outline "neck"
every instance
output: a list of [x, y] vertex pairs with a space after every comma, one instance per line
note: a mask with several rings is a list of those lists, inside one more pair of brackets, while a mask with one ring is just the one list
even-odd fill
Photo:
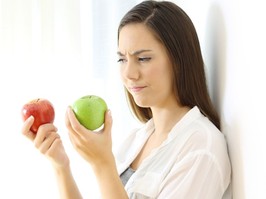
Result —
[[172, 106], [161, 108], [152, 108], [153, 117], [155, 129], [154, 134], [161, 135], [163, 135], [168, 134], [175, 125], [176, 123], [180, 121], [185, 114], [190, 110], [190, 108], [185, 106], [181, 107], [182, 106], [174, 105], [176, 106]]

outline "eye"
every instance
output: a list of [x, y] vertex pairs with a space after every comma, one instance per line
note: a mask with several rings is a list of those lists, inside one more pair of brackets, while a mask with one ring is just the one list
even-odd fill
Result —
[[138, 58], [139, 62], [146, 62], [151, 60], [151, 57], [142, 57]]
[[119, 58], [117, 62], [119, 63], [123, 63], [126, 62], [126, 59], [122, 58]]

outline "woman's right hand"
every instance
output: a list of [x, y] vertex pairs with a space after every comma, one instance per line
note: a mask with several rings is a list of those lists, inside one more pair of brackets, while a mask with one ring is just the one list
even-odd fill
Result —
[[22, 134], [32, 141], [35, 147], [45, 156], [51, 161], [54, 167], [58, 168], [62, 167], [69, 166], [69, 159], [66, 153], [60, 137], [58, 133], [57, 132], [57, 128], [52, 123], [41, 125], [38, 130], [36, 134], [31, 131], [30, 130], [31, 127], [34, 121], [34, 117], [30, 116], [27, 120], [26, 119], [22, 127]]

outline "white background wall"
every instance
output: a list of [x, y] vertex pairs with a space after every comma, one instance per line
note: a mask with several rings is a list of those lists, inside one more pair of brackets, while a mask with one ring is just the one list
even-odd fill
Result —
[[[77, 97], [89, 93], [101, 95], [106, 99], [114, 115], [114, 142], [118, 142], [128, 128], [136, 125], [127, 110], [116, 69], [116, 31], [117, 23], [124, 12], [134, 5], [135, 1], [115, 0], [113, 4], [108, 5], [106, 1], [66, 0], [22, 0], [0, 0], [0, 102], [1, 106], [0, 123], [0, 198], [14, 199], [19, 198], [40, 199], [57, 198], [57, 190], [52, 171], [49, 164], [20, 133], [21, 124], [20, 109], [24, 102], [36, 97], [44, 97], [50, 99], [56, 107], [56, 118], [55, 123], [60, 130], [61, 136], [71, 157], [74, 174], [84, 195], [96, 195], [97, 187], [89, 167], [75, 152], [69, 142], [64, 125], [64, 115], [66, 106], [72, 103]], [[266, 80], [265, 75], [265, 60], [266, 33], [265, 22], [266, 14], [262, 0], [187, 0], [175, 0], [188, 14], [195, 24], [201, 43], [206, 65], [208, 80], [212, 97], [222, 117], [223, 130], [226, 135], [233, 169], [233, 191], [234, 199], [259, 199], [266, 198], [266, 150], [264, 130], [266, 108], [263, 104], [266, 100], [265, 93]], [[94, 1], [94, 12], [101, 6], [106, 6], [105, 11], [114, 17], [114, 21], [97, 18], [102, 21], [96, 26], [97, 30], [92, 31], [91, 27], [93, 23], [90, 7]], [[97, 33], [102, 35], [97, 42], [93, 39]], [[96, 64], [102, 65], [104, 74], [99, 68], [95, 69]]]
[[265, 62], [266, 30], [265, 22], [266, 14], [264, 9], [265, 7], [263, 1], [256, 0], [254, 1], [230, 1], [226, 2], [220, 1], [217, 5], [221, 12], [221, 17], [224, 21], [225, 27], [224, 32], [225, 34], [223, 42], [225, 46], [223, 60], [218, 62], [224, 66], [221, 71], [222, 76], [219, 82], [220, 87], [219, 95], [221, 111], [223, 118], [224, 128], [228, 138], [230, 153], [233, 165], [233, 186], [235, 198], [254, 198], [258, 199], [262, 198], [266, 198], [266, 191], [265, 187], [266, 181], [266, 158], [265, 153], [266, 149], [265, 140], [265, 116], [266, 108], [263, 104], [266, 102], [265, 87], [266, 84], [265, 73], [266, 60]]
[[266, 17], [265, 6], [262, 0], [256, 0], [252, 1], [244, 0], [218, 0], [208, 1], [179, 1], [195, 23], [195, 25], [198, 30], [207, 69], [209, 85], [212, 97], [217, 106], [222, 118], [223, 131], [226, 135], [233, 169], [233, 179], [232, 186], [234, 199], [259, 199], [266, 198], [266, 167], [265, 120], [266, 84], [265, 71], [266, 61], [265, 57], [266, 49], [266, 30], [265, 19]]
[[126, 133], [135, 123], [128, 111], [118, 73], [116, 39], [117, 26], [120, 18], [136, 2], [119, 0], [111, 1], [99, 0], [95, 1], [81, 0], [0, 0], [0, 102], [1, 106], [0, 119], [0, 198], [13, 199], [21, 198], [36, 199], [58, 198], [57, 187], [50, 164], [21, 133], [22, 121], [20, 112], [23, 104], [32, 99], [41, 97], [49, 99], [54, 105], [56, 114], [54, 123], [58, 128], [72, 163], [73, 174], [84, 196], [94, 198], [97, 193], [97, 186], [89, 166], [75, 151], [70, 143], [64, 123], [64, 116], [67, 106], [73, 103], [79, 97], [89, 94], [95, 94], [104, 98], [112, 112], [114, 118], [113, 129], [114, 143], [119, 141]]

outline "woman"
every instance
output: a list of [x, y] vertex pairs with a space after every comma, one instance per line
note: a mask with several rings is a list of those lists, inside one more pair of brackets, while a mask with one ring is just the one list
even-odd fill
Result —
[[[230, 182], [231, 168], [224, 136], [220, 131], [220, 125], [219, 118], [211, 102], [208, 92], [205, 77], [204, 66], [199, 43], [195, 29], [190, 19], [183, 10], [173, 3], [165, 1], [144, 1], [130, 10], [123, 18], [118, 29], [118, 60], [120, 67], [121, 76], [126, 92], [128, 101], [132, 111], [137, 118], [144, 123], [143, 127], [130, 133], [123, 143], [116, 155], [112, 153], [111, 131], [112, 121], [110, 111], [106, 111], [104, 128], [97, 135], [81, 126], [70, 108], [67, 109], [66, 118], [66, 125], [69, 131], [69, 137], [74, 147], [84, 159], [90, 163], [95, 174], [100, 190], [102, 198], [107, 199], [141, 198], [172, 199], [192, 199], [196, 198], [213, 199], [222, 198]], [[82, 198], [71, 172], [69, 159], [64, 149], [56, 128], [53, 124], [47, 124], [40, 127], [36, 136], [29, 130], [35, 118], [31, 118], [25, 121], [22, 132], [34, 142], [36, 147], [52, 161], [62, 198]]]

